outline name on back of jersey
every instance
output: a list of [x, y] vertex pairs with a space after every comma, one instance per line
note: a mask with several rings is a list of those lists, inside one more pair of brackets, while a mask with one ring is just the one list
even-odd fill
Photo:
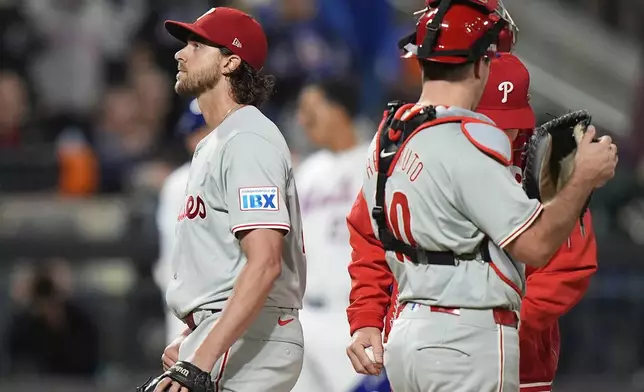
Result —
[[[400, 152], [398, 157], [393, 164], [396, 171], [403, 173], [407, 176], [410, 182], [415, 182], [418, 178], [424, 168], [424, 164], [418, 153], [407, 146]], [[379, 153], [374, 149], [367, 160], [366, 167], [366, 175], [369, 180], [378, 173], [376, 162], [378, 162], [378, 157]]]
[[271, 187], [249, 187], [239, 188], [239, 207], [241, 211], [251, 211], [255, 210], [272, 211], [279, 211], [279, 194], [278, 187], [273, 186]]

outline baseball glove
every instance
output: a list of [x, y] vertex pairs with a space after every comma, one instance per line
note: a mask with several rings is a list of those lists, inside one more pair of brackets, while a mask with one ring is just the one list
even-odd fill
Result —
[[[574, 168], [574, 158], [579, 144], [591, 121], [591, 115], [586, 110], [579, 110], [552, 120], [537, 128], [528, 143], [526, 154], [526, 165], [524, 173], [523, 184], [524, 189], [530, 198], [535, 198], [545, 203], [553, 199], [558, 192], [563, 188], [570, 179]], [[590, 196], [582, 212], [582, 216], [590, 201]]]
[[160, 381], [167, 377], [180, 384], [191, 392], [215, 392], [214, 384], [209, 373], [202, 370], [190, 363], [183, 361], [179, 361], [160, 376], [154, 379], [150, 379], [144, 384], [136, 389], [136, 392], [153, 392]]

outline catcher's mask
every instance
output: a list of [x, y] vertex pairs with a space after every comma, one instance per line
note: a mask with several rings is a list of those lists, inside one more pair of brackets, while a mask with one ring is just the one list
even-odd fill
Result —
[[426, 0], [426, 7], [414, 14], [421, 14], [415, 32], [399, 41], [399, 48], [405, 52], [404, 58], [415, 58], [442, 63], [461, 64], [475, 61], [486, 55], [491, 56], [498, 52], [511, 52], [516, 41], [517, 28], [510, 15], [503, 4], [502, 0]]

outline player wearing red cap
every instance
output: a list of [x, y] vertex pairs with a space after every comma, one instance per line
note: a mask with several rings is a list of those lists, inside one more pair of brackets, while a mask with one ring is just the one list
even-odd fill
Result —
[[[399, 310], [388, 337], [384, 361], [393, 391], [518, 391], [519, 385], [518, 311], [525, 288], [524, 263], [540, 269], [570, 235], [590, 192], [613, 177], [617, 150], [608, 137], [591, 145], [595, 130], [591, 127], [578, 151], [574, 183], [570, 183], [549, 204], [529, 199], [512, 173], [512, 141], [486, 116], [475, 113], [489, 76], [491, 59], [499, 52], [511, 50], [513, 39], [512, 20], [499, 0], [427, 1], [427, 8], [421, 11], [416, 32], [400, 42], [410, 57], [417, 57], [423, 73], [423, 89], [417, 105], [390, 104], [369, 151], [362, 190], [347, 218], [353, 252], [349, 269], [353, 282], [348, 315], [354, 342], [346, 350], [357, 372], [376, 375], [384, 364], [381, 333], [393, 283], [397, 283]], [[365, 350], [372, 347], [372, 358]]]
[[186, 326], [184, 333], [167, 347], [162, 358], [165, 373], [142, 388], [143, 392], [216, 392], [223, 391], [248, 392], [264, 391], [287, 392], [294, 386], [302, 368], [303, 338], [298, 312], [302, 305], [306, 273], [301, 219], [291, 160], [291, 154], [281, 132], [257, 107], [271, 94], [273, 79], [261, 73], [267, 54], [267, 41], [261, 26], [253, 17], [235, 9], [220, 7], [211, 9], [192, 23], [169, 21], [165, 24], [167, 31], [186, 45], [174, 55], [178, 65], [176, 93], [196, 97], [205, 121], [212, 130], [196, 146], [190, 166], [183, 209], [177, 211], [176, 240], [170, 263], [170, 276], [166, 296], [167, 305]]
[[[597, 271], [597, 254], [595, 236], [592, 229], [591, 214], [584, 214], [584, 232], [578, 223], [569, 238], [557, 251], [546, 265], [540, 268], [526, 267], [526, 292], [521, 303], [521, 322], [519, 331], [520, 353], [520, 379], [522, 392], [550, 392], [558, 364], [560, 345], [558, 318], [567, 312], [581, 300], [587, 290], [591, 277]], [[530, 78], [527, 68], [516, 56], [505, 54], [492, 61], [490, 77], [477, 111], [488, 116], [513, 139], [514, 151], [514, 164], [512, 168], [519, 181], [525, 164], [523, 154], [527, 140], [535, 127], [535, 117], [529, 102], [529, 90]]]

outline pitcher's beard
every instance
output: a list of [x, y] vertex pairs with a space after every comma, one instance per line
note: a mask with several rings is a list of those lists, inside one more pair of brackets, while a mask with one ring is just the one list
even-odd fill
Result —
[[184, 72], [184, 77], [178, 80], [175, 84], [175, 92], [182, 96], [198, 97], [209, 90], [214, 88], [221, 77], [221, 76], [216, 69], [207, 69], [196, 72], [194, 71], [191, 73]]

